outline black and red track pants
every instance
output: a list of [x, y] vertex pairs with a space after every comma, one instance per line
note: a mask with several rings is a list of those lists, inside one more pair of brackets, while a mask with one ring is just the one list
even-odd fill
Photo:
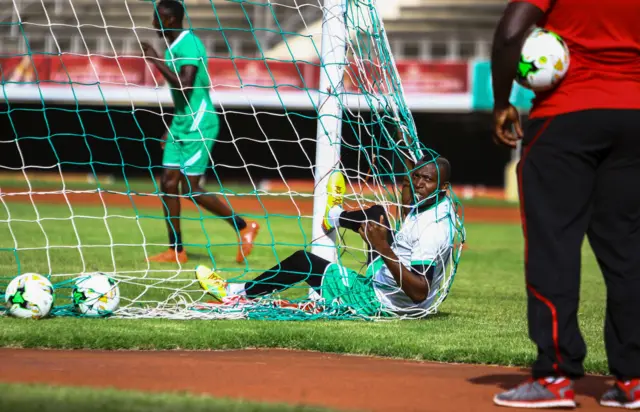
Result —
[[525, 240], [525, 268], [528, 302], [529, 336], [538, 347], [538, 355], [533, 367], [534, 378], [561, 375], [576, 378], [582, 376], [586, 347], [578, 326], [578, 312], [580, 292], [581, 249], [585, 233], [597, 258], [606, 286], [605, 344], [611, 373], [619, 379], [640, 378], [640, 110], [610, 110], [599, 109], [564, 114], [551, 118], [531, 119], [526, 126], [521, 159], [518, 170], [522, 220]]

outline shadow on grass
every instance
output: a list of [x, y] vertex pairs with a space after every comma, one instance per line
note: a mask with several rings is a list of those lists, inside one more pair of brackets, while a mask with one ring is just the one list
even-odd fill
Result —
[[[518, 369], [518, 373], [501, 373], [491, 374], [468, 379], [468, 381], [473, 384], [491, 386], [504, 390], [510, 389], [524, 382], [529, 376], [529, 369]], [[603, 376], [597, 376], [589, 375], [575, 382], [575, 392], [579, 395], [584, 395], [598, 400], [600, 397], [611, 384], [613, 382], [611, 378]]]
[[428, 316], [425, 318], [419, 320], [422, 321], [427, 321], [440, 320], [444, 320], [452, 316], [452, 314], [448, 312], [438, 312], [436, 313]]
[[188, 252], [188, 255], [190, 259], [196, 259], [201, 260], [199, 259], [206, 260], [211, 260], [210, 255], [203, 253], [198, 253]]

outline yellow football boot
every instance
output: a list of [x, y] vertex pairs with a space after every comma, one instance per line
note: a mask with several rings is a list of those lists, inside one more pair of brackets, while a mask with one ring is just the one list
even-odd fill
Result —
[[339, 171], [336, 170], [330, 174], [327, 184], [327, 200], [324, 217], [322, 224], [322, 227], [325, 233], [330, 233], [334, 228], [329, 219], [329, 212], [332, 208], [337, 206], [342, 207], [344, 200], [344, 195], [346, 191], [346, 184], [344, 175]]
[[203, 289], [217, 300], [221, 302], [228, 295], [227, 286], [227, 282], [214, 271], [206, 266], [198, 265], [195, 270], [196, 278]]

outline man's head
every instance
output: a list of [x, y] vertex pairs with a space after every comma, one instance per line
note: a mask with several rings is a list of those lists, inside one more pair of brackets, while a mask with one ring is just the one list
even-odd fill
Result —
[[414, 197], [416, 203], [424, 202], [426, 205], [434, 203], [438, 198], [437, 193], [448, 190], [451, 174], [451, 167], [449, 161], [443, 157], [439, 157], [434, 160], [431, 155], [427, 155], [420, 160], [411, 174], [411, 184]]
[[158, 35], [163, 38], [163, 31], [168, 29], [171, 30], [177, 30], [182, 29], [182, 25], [184, 16], [184, 7], [181, 2], [174, 0], [161, 0], [156, 5], [156, 9], [154, 10], [153, 27], [157, 30], [159, 30]]

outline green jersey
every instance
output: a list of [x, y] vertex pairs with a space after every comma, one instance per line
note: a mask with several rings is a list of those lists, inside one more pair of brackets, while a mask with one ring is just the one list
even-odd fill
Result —
[[170, 129], [171, 135], [178, 140], [198, 140], [202, 138], [215, 138], [215, 136], [207, 136], [214, 128], [217, 134], [219, 122], [210, 97], [210, 89], [211, 85], [207, 69], [207, 59], [205, 47], [199, 38], [189, 30], [184, 30], [172, 43], [165, 53], [165, 63], [174, 73], [179, 74], [182, 66], [191, 65], [198, 67], [192, 89], [170, 88], [175, 108], [174, 115]]

